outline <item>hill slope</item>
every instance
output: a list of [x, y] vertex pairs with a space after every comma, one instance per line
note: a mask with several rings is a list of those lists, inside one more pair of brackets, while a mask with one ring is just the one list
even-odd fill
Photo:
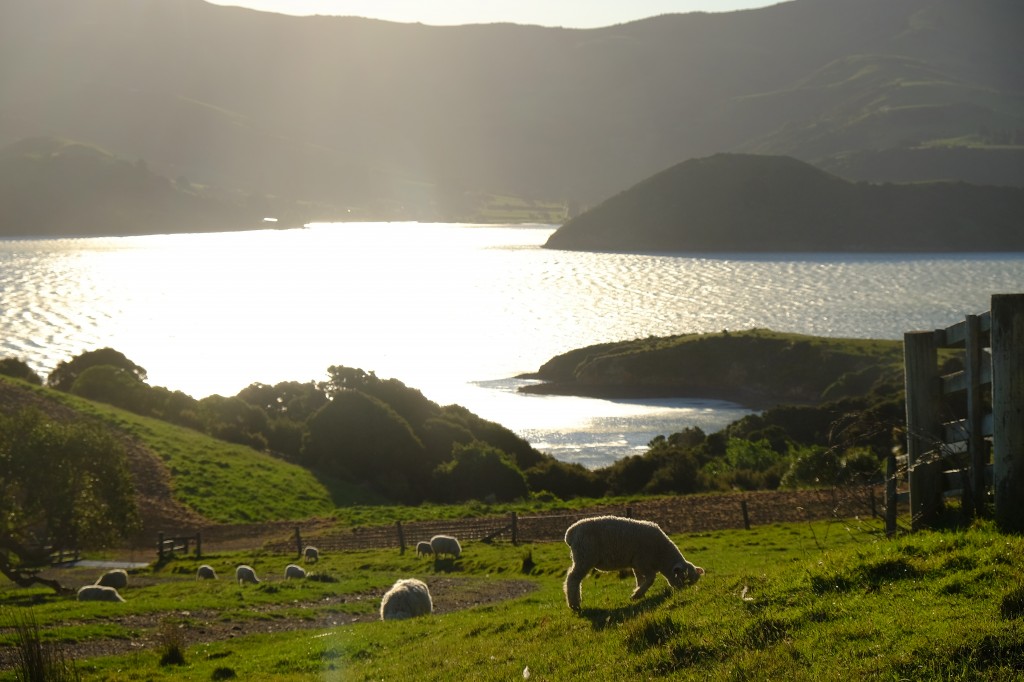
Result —
[[174, 531], [203, 528], [222, 523], [247, 523], [308, 518], [329, 513], [334, 507], [330, 491], [307, 470], [246, 447], [227, 443], [169, 423], [140, 416], [103, 404], [0, 376], [0, 405], [9, 414], [23, 408], [38, 409], [55, 419], [66, 420], [97, 419], [120, 434], [128, 449], [132, 477], [143, 526], [138, 535], [148, 539], [158, 531]]
[[432, 27], [338, 17], [290, 17], [188, 0], [36, 0], [0, 4], [0, 145], [41, 134], [86, 141], [127, 159], [142, 159], [166, 177], [334, 204], [334, 216], [448, 218], [472, 215], [475, 191], [562, 199], [573, 205], [588, 206], [679, 161], [725, 151], [790, 155], [861, 180], [948, 180], [1024, 185], [1022, 75], [1024, 6], [1013, 0], [799, 0], [737, 13], [669, 15], [603, 29], [573, 30], [507, 25]]
[[173, 182], [149, 170], [143, 162], [131, 163], [91, 146], [50, 138], [31, 138], [0, 149], [0, 202], [5, 216], [0, 222], [0, 237], [94, 236], [250, 229], [265, 226], [260, 211], [202, 193], [185, 181]]
[[1024, 189], [967, 185], [963, 183], [925, 183], [909, 185], [875, 185], [851, 183], [789, 157], [721, 154], [706, 158], [685, 161], [642, 182], [563, 224], [547, 241], [546, 247], [574, 250], [796, 252], [808, 251], [907, 252], [1024, 251]]

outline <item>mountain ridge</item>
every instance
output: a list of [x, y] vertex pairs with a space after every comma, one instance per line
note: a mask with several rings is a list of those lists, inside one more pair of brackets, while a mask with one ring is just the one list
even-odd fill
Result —
[[[598, 29], [560, 29], [507, 24], [437, 27], [341, 17], [293, 17], [177, 0], [42, 0], [0, 5], [0, 145], [39, 135], [82, 140], [127, 159], [143, 159], [158, 173], [253, 194], [282, 196], [329, 208], [309, 218], [473, 219], [479, 213], [475, 195], [487, 192], [560, 200], [571, 206], [588, 207], [672, 164], [721, 152], [790, 155], [854, 180], [957, 180], [1024, 186], [1024, 117], [1020, 112], [1024, 50], [1013, 29], [1024, 24], [1024, 9], [1008, 0], [884, 0], [797, 0], [734, 13], [669, 15]], [[863, 68], [829, 71], [829, 66], [860, 61]], [[917, 161], [923, 153], [942, 156], [943, 164]], [[1016, 162], [986, 163], [996, 151]], [[963, 159], [960, 150], [970, 148], [976, 158]]]

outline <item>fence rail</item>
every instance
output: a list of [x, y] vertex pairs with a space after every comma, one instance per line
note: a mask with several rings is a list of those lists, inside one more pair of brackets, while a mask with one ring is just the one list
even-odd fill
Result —
[[[991, 506], [998, 524], [1006, 531], [1024, 532], [1024, 507], [1018, 503], [1024, 493], [1024, 294], [995, 294], [991, 300], [991, 310], [980, 315], [967, 315], [964, 321], [932, 332], [909, 332], [904, 335], [904, 351], [907, 428], [907, 470], [912, 528], [930, 527], [940, 515], [945, 494], [961, 495], [964, 512], [970, 515], [987, 515]], [[940, 374], [939, 349], [962, 349], [963, 369], [947, 375]], [[895, 486], [890, 486], [887, 496], [894, 493]]]
[[633, 502], [628, 506], [604, 506], [580, 510], [520, 515], [515, 513], [479, 518], [398, 522], [391, 524], [355, 528], [344, 532], [303, 534], [301, 527], [295, 527], [292, 539], [267, 542], [264, 547], [268, 551], [301, 555], [305, 546], [313, 545], [323, 552], [379, 548], [414, 549], [417, 542], [428, 540], [435, 534], [455, 535], [461, 541], [506, 541], [514, 544], [561, 541], [567, 528], [579, 519], [602, 514], [613, 514], [655, 521], [668, 533], [675, 534], [746, 528], [773, 523], [876, 516], [881, 497], [873, 486], [814, 490], [753, 492], [710, 495], [689, 495]]

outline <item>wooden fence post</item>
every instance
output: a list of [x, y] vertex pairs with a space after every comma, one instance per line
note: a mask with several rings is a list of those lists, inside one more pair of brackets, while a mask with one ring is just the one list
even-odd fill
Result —
[[200, 559], [201, 556], [201, 532], [197, 531], [195, 538], [195, 556]]
[[296, 525], [294, 532], [297, 551], [297, 555], [302, 558], [304, 548], [300, 530], [301, 529]]
[[748, 511], [748, 507], [746, 499], [741, 499], [741, 508], [743, 519], [744, 526], [745, 530], [750, 530], [750, 524]]
[[896, 533], [896, 527], [898, 502], [897, 481], [897, 469], [896, 454], [891, 450], [886, 460], [885, 513], [885, 522], [886, 536], [890, 537]]
[[1020, 504], [1024, 496], [1024, 294], [992, 295], [991, 313], [992, 395], [993, 432], [993, 486], [995, 497], [995, 520], [1002, 531], [1015, 533], [1024, 531], [1024, 505]]
[[911, 519], [912, 528], [916, 530], [926, 527], [937, 519], [941, 508], [941, 462], [937, 444], [941, 442], [941, 387], [937, 364], [937, 347], [935, 332], [909, 332], [904, 335], [904, 351], [908, 469]]
[[401, 521], [396, 521], [396, 527], [397, 533], [400, 549], [400, 554], [404, 554], [406, 548], [404, 534], [402, 526]]
[[511, 536], [511, 540], [513, 545], [518, 545], [518, 517], [516, 512], [512, 511], [510, 514]]
[[982, 363], [984, 344], [981, 338], [981, 323], [979, 315], [967, 315], [965, 321], [966, 332], [965, 341], [965, 377], [967, 389], [967, 407], [966, 422], [970, 480], [963, 485], [962, 499], [965, 515], [986, 516], [986, 487], [985, 474], [988, 450], [983, 436]]

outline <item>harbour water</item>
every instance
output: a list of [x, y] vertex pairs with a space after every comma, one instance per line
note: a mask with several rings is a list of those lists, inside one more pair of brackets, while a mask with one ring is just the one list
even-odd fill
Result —
[[516, 375], [533, 371], [555, 354], [594, 343], [683, 333], [762, 328], [827, 336], [899, 339], [905, 331], [945, 326], [988, 309], [991, 294], [1021, 291], [1024, 284], [1024, 254], [913, 255], [775, 254], [623, 254], [552, 251], [540, 247], [555, 227], [398, 223], [313, 224], [304, 229], [87, 239], [0, 240], [0, 355], [23, 358], [43, 377], [58, 363], [87, 350], [112, 346], [146, 369], [149, 383], [199, 397], [234, 394], [252, 382], [323, 380], [330, 365], [353, 366], [404, 382], [440, 404], [456, 403], [513, 429], [556, 458], [596, 467], [643, 449], [653, 437], [696, 426], [712, 432], [749, 412], [740, 406], [705, 400], [616, 401], [518, 394]]

